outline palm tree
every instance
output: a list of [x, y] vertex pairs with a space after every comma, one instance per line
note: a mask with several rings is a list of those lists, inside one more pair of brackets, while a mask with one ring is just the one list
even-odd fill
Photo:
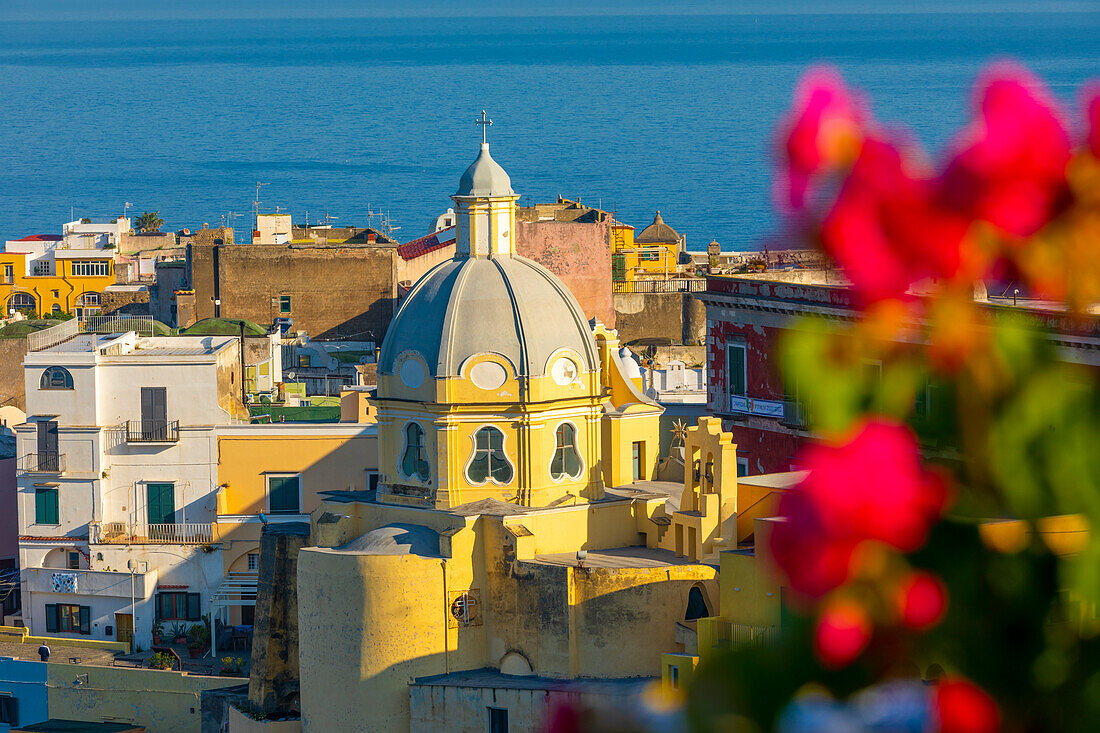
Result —
[[160, 228], [165, 222], [159, 218], [159, 212], [144, 212], [136, 219], [135, 229], [140, 232], [145, 233], [152, 233], [159, 232]]

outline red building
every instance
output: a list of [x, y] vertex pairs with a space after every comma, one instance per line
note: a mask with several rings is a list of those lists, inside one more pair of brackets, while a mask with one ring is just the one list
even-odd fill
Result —
[[[811, 437], [798, 404], [785, 389], [779, 362], [779, 344], [785, 332], [794, 326], [797, 317], [812, 314], [841, 323], [852, 323], [857, 315], [851, 292], [843, 286], [799, 283], [731, 276], [712, 276], [707, 278], [707, 290], [696, 295], [706, 306], [708, 387], [707, 410], [723, 419], [724, 429], [730, 431], [738, 448], [739, 470], [751, 475], [796, 470], [800, 446]], [[990, 297], [982, 302], [984, 307], [995, 310], [1025, 310], [1052, 331], [1065, 359], [1100, 369], [1100, 318], [1070, 319], [1055, 304], [1029, 300], [1014, 307], [1011, 294], [1005, 298]]]

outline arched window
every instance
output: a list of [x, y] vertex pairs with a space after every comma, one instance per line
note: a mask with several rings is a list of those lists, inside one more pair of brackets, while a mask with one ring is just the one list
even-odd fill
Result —
[[43, 372], [40, 383], [40, 389], [63, 390], [61, 389], [70, 390], [74, 389], [73, 379], [69, 371], [62, 367], [58, 366], [50, 366]]
[[89, 307], [97, 307], [101, 305], [101, 294], [97, 292], [85, 292], [78, 298], [77, 303], [78, 306]]
[[424, 442], [424, 431], [418, 423], [410, 422], [405, 426], [405, 448], [402, 459], [401, 466], [403, 473], [409, 477], [416, 477], [425, 482], [430, 477], [430, 467], [426, 457]]
[[567, 476], [575, 479], [580, 477], [582, 470], [580, 456], [576, 448], [576, 428], [572, 423], [564, 422], [557, 427], [555, 434], [556, 445], [551, 463], [550, 472], [553, 480], [559, 480]]
[[9, 311], [20, 311], [24, 312], [37, 313], [37, 307], [35, 298], [32, 294], [24, 292], [14, 292], [9, 300]]
[[711, 616], [701, 588], [697, 586], [693, 586], [689, 591], [688, 600], [685, 616], [685, 621], [690, 621]]
[[500, 430], [490, 425], [479, 429], [475, 434], [475, 446], [473, 456], [467, 468], [467, 477], [472, 484], [480, 484], [488, 480], [502, 485], [511, 482], [513, 475], [513, 469], [503, 448], [504, 436]]

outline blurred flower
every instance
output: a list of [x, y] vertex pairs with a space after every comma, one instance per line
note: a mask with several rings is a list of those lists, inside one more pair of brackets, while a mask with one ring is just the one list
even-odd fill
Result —
[[940, 733], [996, 733], [1000, 728], [1000, 714], [996, 703], [991, 696], [979, 687], [965, 679], [957, 678], [950, 678], [939, 683], [935, 688], [934, 697], [935, 713], [939, 724], [938, 729]]
[[814, 631], [814, 651], [822, 665], [831, 669], [839, 669], [849, 665], [867, 646], [872, 636], [872, 623], [864, 607], [853, 599], [843, 597], [831, 600], [824, 605]]
[[862, 133], [863, 114], [855, 98], [844, 85], [838, 74], [831, 68], [819, 67], [809, 71], [802, 77], [796, 90], [794, 106], [784, 126], [783, 151], [787, 168], [784, 182], [785, 204], [796, 210], [802, 209], [813, 176], [851, 162], [858, 152]]
[[776, 525], [769, 540], [773, 556], [794, 590], [815, 598], [848, 580], [853, 552], [860, 543], [874, 539], [906, 553], [922, 547], [931, 524], [938, 519], [946, 503], [946, 487], [940, 477], [921, 468], [915, 437], [905, 426], [882, 419], [864, 421], [851, 439], [838, 445], [814, 445], [805, 451], [803, 461], [810, 471], [804, 482], [780, 498], [779, 514], [787, 520]]
[[898, 586], [896, 594], [896, 601], [901, 622], [908, 628], [919, 631], [925, 630], [939, 623], [945, 614], [947, 607], [947, 590], [941, 579], [928, 571], [916, 571], [909, 574]]
[[1094, 157], [1100, 159], [1100, 85], [1094, 83], [1086, 91], [1086, 112], [1088, 128], [1087, 137], [1087, 143], [1089, 150]]
[[974, 218], [988, 221], [1013, 237], [1029, 237], [1041, 229], [1065, 200], [1067, 191], [1065, 175], [1071, 154], [1069, 137], [1039, 81], [1018, 66], [1003, 64], [994, 67], [988, 74], [979, 94], [980, 119], [974, 121], [955, 143], [957, 153], [948, 165], [940, 181], [940, 194], [945, 204]]

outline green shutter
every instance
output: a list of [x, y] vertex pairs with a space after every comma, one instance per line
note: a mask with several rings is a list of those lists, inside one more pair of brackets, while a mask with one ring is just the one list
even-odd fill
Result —
[[175, 524], [174, 492], [174, 483], [148, 483], [147, 488], [147, 518], [149, 524]]
[[746, 376], [746, 346], [739, 344], [730, 344], [727, 349], [727, 372], [729, 391], [729, 395], [743, 396], [747, 393]]
[[48, 632], [57, 633], [59, 624], [58, 621], [58, 606], [55, 604], [48, 604], [45, 606], [46, 626], [46, 631]]
[[36, 523], [55, 525], [59, 523], [58, 490], [55, 488], [36, 488], [35, 496]]
[[90, 635], [91, 631], [90, 630], [91, 626], [90, 621], [90, 607], [84, 606], [79, 606], [79, 633], [86, 635]]
[[197, 621], [201, 619], [200, 599], [200, 594], [196, 593], [186, 593], [187, 607], [187, 619], [193, 621]]
[[159, 621], [163, 620], [164, 616], [162, 608], [164, 593], [158, 593], [155, 598], [154, 606], [155, 612], [155, 621]]
[[299, 498], [300, 476], [269, 476], [269, 508], [272, 513], [300, 513]]

